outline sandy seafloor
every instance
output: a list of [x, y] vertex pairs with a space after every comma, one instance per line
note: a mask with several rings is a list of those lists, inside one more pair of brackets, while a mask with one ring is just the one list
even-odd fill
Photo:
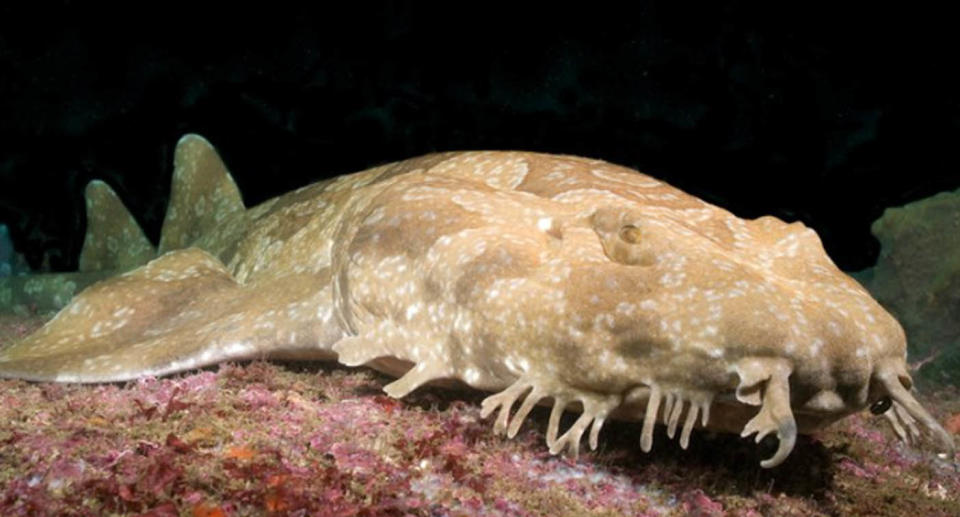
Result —
[[[364, 515], [736, 516], [891, 515], [935, 516], [960, 515], [960, 453], [951, 459], [899, 443], [883, 419], [864, 411], [812, 436], [800, 438], [788, 461], [773, 470], [760, 469], [758, 462], [771, 454], [776, 441], [757, 447], [750, 438], [696, 431], [686, 452], [659, 428], [651, 454], [639, 450], [639, 423], [609, 422], [601, 433], [600, 448], [574, 461], [549, 455], [543, 437], [548, 409], [537, 409], [514, 441], [493, 436], [491, 422], [479, 419], [480, 392], [420, 389], [401, 401], [388, 398], [379, 389], [389, 380], [365, 368], [349, 369], [329, 364], [252, 362], [233, 364], [163, 378], [104, 385], [69, 385], [0, 380], [0, 515], [121, 515], [188, 516], [297, 515], [341, 516]], [[923, 390], [920, 401], [955, 434], [960, 432], [960, 393], [955, 386]], [[39, 327], [42, 317], [0, 316], [0, 347]]]

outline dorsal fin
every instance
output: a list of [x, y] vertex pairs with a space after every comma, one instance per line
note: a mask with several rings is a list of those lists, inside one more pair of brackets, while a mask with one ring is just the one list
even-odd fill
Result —
[[92, 180], [85, 189], [85, 199], [87, 218], [87, 224], [84, 242], [79, 258], [79, 272], [116, 271], [126, 271], [144, 264], [155, 257], [156, 251], [136, 221], [112, 189], [105, 183], [99, 180]]
[[240, 193], [233, 179], [214, 148], [208, 141], [199, 135], [187, 134], [180, 139], [176, 147], [170, 199], [162, 228], [159, 249], [159, 254], [190, 246], [199, 238], [213, 229], [222, 221], [245, 210]]

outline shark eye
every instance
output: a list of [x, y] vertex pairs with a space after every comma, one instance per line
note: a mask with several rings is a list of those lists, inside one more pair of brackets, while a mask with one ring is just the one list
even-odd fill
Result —
[[640, 243], [641, 237], [641, 233], [640, 229], [633, 225], [625, 225], [620, 229], [619, 234], [620, 238], [625, 242], [632, 244]]
[[881, 415], [885, 413], [891, 406], [892, 402], [890, 397], [884, 397], [874, 402], [870, 405], [870, 410], [872, 414], [877, 415]]

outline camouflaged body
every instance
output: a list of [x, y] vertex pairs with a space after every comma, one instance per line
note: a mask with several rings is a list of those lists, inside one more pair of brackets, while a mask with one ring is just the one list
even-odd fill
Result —
[[[943, 448], [952, 449], [952, 439], [911, 395], [901, 326], [858, 284], [832, 264], [813, 229], [769, 217], [747, 221], [636, 171], [598, 160], [524, 152], [452, 152], [406, 160], [311, 185], [246, 210], [227, 171], [205, 139], [189, 135], [178, 146], [171, 203], [155, 260], [87, 288], [40, 331], [0, 352], [0, 375], [41, 380], [99, 382], [170, 373], [232, 359], [283, 357], [335, 359], [346, 365], [368, 365], [399, 378], [384, 389], [399, 398], [424, 383], [454, 380], [495, 394], [484, 401], [484, 415], [497, 411], [496, 430], [513, 436], [535, 404], [549, 401], [553, 406], [546, 437], [551, 450], [577, 454], [583, 433], [594, 448], [605, 418], [642, 419], [641, 447], [651, 449], [654, 423], [661, 420], [685, 448], [696, 424], [719, 430], [779, 436], [780, 448], [763, 466], [779, 465], [791, 451], [797, 432], [809, 432], [874, 403], [891, 400], [885, 414], [904, 439], [919, 435], [918, 422]], [[118, 268], [148, 261], [154, 254], [130, 244], [136, 258], [119, 260], [97, 240], [143, 241], [103, 227], [84, 250], [86, 263]], [[561, 436], [558, 420], [566, 408], [582, 414]]]

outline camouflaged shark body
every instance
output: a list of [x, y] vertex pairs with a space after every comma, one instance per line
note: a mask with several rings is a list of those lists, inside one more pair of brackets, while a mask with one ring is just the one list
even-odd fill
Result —
[[[953, 440], [913, 397], [905, 362], [905, 339], [901, 326], [856, 283], [830, 262], [814, 230], [768, 217], [746, 221], [638, 172], [597, 160], [522, 152], [456, 152], [424, 156], [313, 184], [249, 209], [210, 144], [190, 134], [178, 144], [171, 201], [158, 250], [154, 252], [114, 195], [100, 182], [89, 187], [91, 225], [80, 265], [86, 271], [118, 270], [150, 262], [86, 288], [38, 332], [0, 351], [0, 376], [63, 382], [105, 382], [172, 373], [229, 360], [260, 358], [331, 359], [350, 366], [367, 365], [398, 378], [383, 389], [398, 398], [426, 383], [453, 379], [493, 394], [482, 403], [484, 416], [497, 412], [495, 430], [513, 436], [536, 403], [553, 401], [546, 438], [551, 451], [577, 454], [584, 432], [593, 448], [605, 419], [612, 417], [642, 420], [641, 448], [650, 450], [655, 422], [662, 421], [685, 448], [694, 426], [779, 438], [779, 449], [763, 466], [779, 465], [792, 450], [798, 432], [810, 432], [870, 405], [884, 413], [904, 440], [918, 437], [923, 427], [943, 449], [952, 450]], [[567, 409], [581, 412], [574, 424], [560, 435], [560, 415]]]

